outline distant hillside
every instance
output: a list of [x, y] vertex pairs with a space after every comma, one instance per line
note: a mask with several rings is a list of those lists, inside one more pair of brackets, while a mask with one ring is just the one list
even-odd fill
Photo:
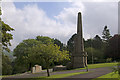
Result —
[[12, 61], [14, 58], [13, 54], [14, 54], [12, 51], [8, 52], [7, 51], [3, 51], [5, 55], [7, 55]]

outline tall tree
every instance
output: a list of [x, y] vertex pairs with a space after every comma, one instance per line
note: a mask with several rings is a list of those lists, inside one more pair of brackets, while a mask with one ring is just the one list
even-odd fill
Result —
[[109, 44], [106, 49], [105, 52], [107, 58], [112, 58], [112, 60], [120, 61], [120, 45], [119, 47], [120, 43], [120, 35], [118, 34], [114, 35], [110, 40], [109, 38], [108, 44]]
[[85, 47], [85, 50], [88, 54], [88, 63], [98, 63], [103, 62], [103, 53], [100, 53], [102, 52], [96, 49], [91, 47], [87, 47], [86, 49]]
[[84, 44], [85, 48], [90, 47], [92, 47], [93, 43], [93, 39], [91, 38], [92, 39], [87, 39]]
[[37, 35], [36, 40], [40, 41], [44, 44], [53, 44], [54, 42], [54, 40], [49, 37], [45, 36], [38, 36]]
[[58, 45], [59, 47], [60, 45], [60, 50], [64, 49], [63, 48], [63, 43], [61, 43], [61, 41], [57, 39], [54, 39], [54, 44]]
[[74, 42], [75, 36], [78, 34], [73, 34], [71, 38], [68, 40], [67, 45], [67, 50], [69, 51], [70, 55], [72, 55], [74, 48]]
[[[24, 65], [29, 65], [25, 67], [28, 68], [30, 69], [27, 69], [27, 71], [31, 69], [30, 68], [36, 64], [37, 63], [42, 65], [40, 66], [45, 66], [47, 68], [48, 76], [50, 76], [48, 68], [49, 70], [50, 66], [53, 62], [60, 61], [65, 59], [69, 59], [69, 54], [66, 54], [69, 52], [64, 50], [62, 51], [58, 50], [60, 49], [60, 47], [53, 43], [52, 44], [52, 39], [48, 37], [42, 37], [44, 36], [40, 37], [38, 38], [40, 39], [31, 39], [25, 40], [17, 46], [14, 50], [16, 58], [16, 62], [22, 65], [19, 66], [22, 66], [24, 69]], [[43, 63], [45, 64], [40, 64]]]
[[[12, 72], [11, 61], [10, 61], [8, 56], [6, 56], [3, 52], [3, 50], [5, 50], [9, 52], [11, 50], [7, 47], [10, 46], [11, 46], [10, 40], [14, 39], [13, 38], [12, 36], [13, 36], [10, 32], [14, 30], [14, 29], [10, 27], [10, 26], [3, 22], [1, 18], [2, 13], [1, 6], [0, 9], [0, 59], [1, 57], [2, 55], [2, 61], [0, 60], [0, 65], [1, 63], [2, 62], [2, 74], [6, 75], [7, 74], [11, 74]], [[0, 67], [1, 69], [1, 65]]]
[[102, 34], [103, 41], [108, 42], [108, 41], [112, 36], [111, 37], [110, 32], [108, 28], [106, 27], [108, 26], [105, 26], [103, 31]]
[[[100, 39], [99, 35], [97, 35], [92, 39], [87, 39], [85, 42], [85, 49], [87, 53], [88, 51], [88, 63], [92, 63], [90, 61], [94, 62], [93, 61], [95, 60], [97, 62], [104, 62], [105, 61], [104, 58], [103, 46], [103, 42], [101, 38]], [[94, 58], [95, 58], [95, 59], [94, 60]]]
[[[13, 35], [10, 33], [8, 33], [12, 31], [15, 30], [8, 25], [4, 23], [1, 19], [1, 17], [0, 18], [0, 35], [2, 38], [0, 41], [0, 43], [2, 43], [3, 50], [4, 49], [8, 51], [9, 51], [11, 50], [7, 47], [10, 46], [11, 46], [10, 40], [14, 39], [13, 38]], [[0, 16], [2, 15], [1, 8], [0, 6]]]
[[8, 56], [7, 56], [3, 54], [2, 57], [2, 75], [8, 75], [12, 74], [12, 70], [11, 61]]
[[[37, 60], [35, 61], [34, 57], [29, 56], [33, 53], [29, 52], [32, 51], [28, 49], [30, 48], [37, 45], [37, 44], [41, 44], [43, 42], [39, 41], [38, 41], [34, 39], [26, 39], [28, 40], [23, 40], [23, 42], [19, 43], [14, 50], [14, 56], [16, 57], [15, 61], [17, 65], [22, 67], [25, 69], [21, 72], [24, 72], [24, 70], [31, 70], [31, 67], [35, 64]], [[23, 66], [23, 64], [24, 64], [24, 65]], [[24, 66], [25, 65], [27, 66]], [[19, 71], [18, 70], [18, 72], [19, 72]]]
[[[44, 58], [41, 58], [37, 55], [35, 54], [39, 52], [35, 52], [39, 50], [37, 49], [41, 49], [43, 48], [38, 48], [38, 45], [44, 45], [42, 44], [47, 45], [43, 47], [50, 49], [48, 48], [51, 47], [48, 45], [54, 45], [52, 44], [56, 45], [54, 43], [54, 39], [48, 38], [50, 37], [42, 36], [37, 36], [36, 39], [30, 39], [24, 40], [19, 44], [17, 46], [14, 50], [15, 55], [13, 56], [16, 56], [15, 62], [17, 65], [16, 64], [15, 68], [19, 68], [20, 70], [21, 73], [22, 72], [27, 71], [31, 69], [31, 67], [35, 65], [36, 64], [38, 64], [44, 67], [45, 68], [46, 67], [44, 63], [46, 62], [42, 59]], [[16, 73], [19, 72], [18, 70], [17, 72], [14, 73]], [[46, 53], [42, 53], [45, 54], [46, 56]], [[16, 71], [17, 69], [13, 70]], [[48, 46], [49, 46], [49, 47], [45, 47]], [[59, 47], [60, 49], [60, 46]], [[20, 67], [17, 67], [18, 66]]]
[[100, 39], [99, 35], [97, 35], [93, 38], [92, 47], [96, 49], [101, 50], [102, 48], [103, 43], [101, 37]]

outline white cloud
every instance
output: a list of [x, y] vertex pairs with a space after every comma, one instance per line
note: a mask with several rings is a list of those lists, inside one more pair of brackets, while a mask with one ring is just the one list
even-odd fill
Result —
[[[59, 15], [55, 16], [56, 20], [57, 18], [58, 20], [63, 22], [64, 23], [69, 26], [70, 29], [70, 27], [73, 28], [74, 31], [72, 32], [74, 33], [78, 32], [76, 31], [77, 29], [76, 30], [77, 26], [77, 16], [78, 14], [76, 13], [81, 12], [82, 14], [82, 19], [83, 19], [85, 12], [86, 14], [86, 9], [84, 5], [81, 1], [73, 1], [71, 7], [67, 8], [65, 8], [61, 11]], [[85, 39], [87, 39], [91, 37], [89, 33], [89, 31], [88, 33], [85, 29], [84, 34], [85, 35], [83, 35]], [[72, 35], [72, 34], [71, 33], [71, 35]]]
[[83, 19], [84, 23], [83, 21], [83, 26], [85, 27], [85, 31], [92, 35], [91, 37], [93, 37], [97, 34], [102, 35], [102, 32], [105, 25], [107, 25], [110, 30], [110, 31], [112, 35], [117, 33], [118, 31], [118, 8], [117, 3], [110, 3], [112, 2], [108, 3], [104, 3], [102, 2], [100, 3], [85, 3], [86, 8], [86, 12]]
[[[12, 32], [13, 36], [13, 40], [11, 41], [13, 45], [12, 48], [12, 49], [20, 42], [25, 39], [30, 38], [34, 38], [39, 35], [48, 36], [52, 38], [57, 38], [61, 40], [62, 42], [66, 43], [67, 41], [76, 30], [76, 24], [75, 26], [76, 19], [76, 15], [75, 15], [77, 12], [76, 5], [75, 7], [71, 6], [73, 7], [66, 9], [68, 8], [64, 8], [63, 12], [60, 13], [60, 15], [58, 15], [64, 23], [59, 22], [49, 18], [48, 17], [45, 12], [45, 11], [41, 10], [43, 9], [38, 8], [38, 6], [36, 4], [32, 5], [26, 5], [23, 9], [19, 9], [15, 7], [15, 5], [11, 2], [6, 2], [2, 4], [2, 8], [3, 12], [2, 19], [8, 24], [16, 30]], [[68, 12], [72, 12], [72, 14], [70, 13]], [[63, 13], [68, 13], [66, 14]]]
[[[116, 31], [117, 23], [117, 17], [116, 6], [113, 2], [113, 4], [108, 4], [105, 7], [106, 3], [102, 5], [103, 4], [99, 5], [95, 5], [95, 3], [83, 3], [79, 1], [73, 1], [75, 2], [71, 2], [71, 6], [67, 8], [65, 8], [56, 16], [53, 17], [57, 20], [49, 18], [45, 12], [45, 11], [38, 7], [36, 4], [26, 5], [21, 9], [16, 8], [14, 4], [11, 2], [6, 2], [2, 4], [2, 8], [3, 12], [2, 18], [4, 21], [5, 22], [15, 29], [16, 30], [12, 32], [13, 36], [12, 45], [11, 49], [15, 48], [15, 46], [23, 40], [26, 39], [30, 38], [34, 38], [39, 35], [48, 36], [52, 38], [56, 38], [60, 40], [65, 43], [66, 43], [69, 38], [75, 33], [76, 33], [77, 23], [77, 14], [78, 12], [82, 12], [83, 29], [84, 37], [85, 38], [87, 39], [91, 37], [95, 36], [95, 34], [99, 34], [100, 35], [104, 26], [105, 25], [107, 24], [111, 26], [110, 29], [112, 29], [113, 33], [117, 32]], [[112, 19], [111, 21], [111, 16], [113, 16]], [[112, 27], [114, 26], [115, 28]]]
[[[79, 0], [6, 0], [2, 0], [2, 2], [14, 2], [12, 1], [17, 2], [72, 2], [77, 1]], [[80, 0], [79, 1], [86, 2], [118, 2], [120, 0]]]

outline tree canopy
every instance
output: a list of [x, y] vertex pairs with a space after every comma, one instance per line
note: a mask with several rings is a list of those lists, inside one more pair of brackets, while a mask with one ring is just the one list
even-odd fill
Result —
[[108, 42], [108, 41], [112, 36], [111, 37], [110, 32], [108, 28], [106, 27], [108, 26], [105, 26], [103, 31], [102, 34], [103, 41]]
[[[42, 36], [37, 36], [36, 39], [31, 39], [23, 40], [23, 42], [22, 42], [18, 45], [17, 46], [14, 50], [14, 51], [16, 58], [15, 62], [20, 66], [23, 67], [23, 64], [27, 66], [24, 66], [24, 70], [22, 71], [26, 70], [27, 70], [27, 71], [31, 69], [31, 67], [35, 65], [35, 64], [39, 64], [44, 67], [48, 69], [49, 69], [51, 64], [55, 62], [56, 62], [66, 59], [67, 59], [68, 61], [69, 57], [68, 51], [64, 50], [60, 50], [60, 46], [59, 46], [55, 44], [54, 45], [54, 40], [48, 37]], [[49, 77], [49, 74], [48, 75]]]
[[[5, 75], [12, 74], [12, 70], [11, 61], [8, 56], [5, 55], [3, 51], [4, 50], [8, 51], [9, 52], [10, 52], [10, 48], [9, 50], [8, 46], [11, 46], [10, 40], [14, 39], [13, 38], [13, 36], [10, 32], [14, 30], [13, 28], [12, 28], [3, 21], [2, 21], [1, 17], [2, 13], [1, 6], [0, 9], [0, 64], [2, 64], [2, 69], [0, 65], [0, 67], [2, 70], [2, 74]], [[2, 62], [1, 60], [2, 57]]]
[[74, 42], [75, 36], [78, 34], [73, 34], [71, 38], [68, 40], [67, 45], [67, 50], [69, 51], [70, 55], [72, 55], [74, 48]]
[[65, 59], [69, 60], [69, 56], [68, 51], [64, 50], [62, 51], [60, 51], [60, 47], [55, 44], [56, 45], [52, 44], [47, 45], [45, 44], [39, 44], [35, 46], [33, 46], [30, 50], [34, 51], [32, 52], [33, 54], [31, 55], [35, 55], [40, 56], [37, 58], [43, 59], [45, 63], [45, 66], [47, 69], [48, 76], [50, 76], [48, 68], [49, 70], [50, 66], [52, 63], [58, 61], [56, 62], [61, 61]]
[[[13, 31], [14, 29], [10, 27], [10, 26], [5, 23], [1, 20], [1, 17], [0, 17], [0, 36], [2, 36], [0, 37], [1, 39], [0, 39], [0, 43], [2, 43], [2, 47], [3, 47], [3, 49], [7, 50], [7, 51], [10, 51], [10, 49], [8, 48], [8, 46], [11, 46], [10, 40], [12, 40], [13, 39], [13, 35], [10, 33], [9, 32]], [[2, 15], [1, 8], [0, 8], [0, 15]], [[1, 37], [2, 37], [2, 38]]]
[[120, 43], [120, 35], [118, 34], [114, 35], [110, 40], [109, 38], [108, 44], [109, 44], [106, 49], [105, 52], [106, 57], [109, 58], [113, 58], [111, 59], [119, 61], [120, 59], [120, 45], [119, 47]]

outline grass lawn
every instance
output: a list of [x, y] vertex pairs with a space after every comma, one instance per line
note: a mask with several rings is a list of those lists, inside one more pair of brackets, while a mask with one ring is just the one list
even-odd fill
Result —
[[19, 74], [9, 75], [4, 75], [0, 76], [0, 78], [2, 78], [12, 76], [20, 75], [20, 72]]
[[114, 73], [115, 72], [110, 72], [112, 73], [109, 73], [105, 75], [99, 77], [95, 79], [92, 80], [120, 80], [120, 79], [119, 75]]
[[[101, 63], [99, 64], [88, 64], [88, 69], [98, 68], [105, 67], [109, 67], [116, 66], [118, 64], [116, 63]], [[78, 74], [87, 73], [85, 72], [81, 72], [83, 73], [78, 72], [80, 73], [71, 73], [65, 74], [53, 75], [50, 77], [49, 78], [54, 78], [52, 77], [56, 78], [60, 78], [63, 77], [61, 78], [74, 75]], [[80, 68], [76, 69], [71, 69], [73, 70], [77, 70], [86, 69], [84, 68]], [[8, 75], [6, 76], [0, 76], [1, 77], [14, 76], [16, 75]], [[48, 77], [41, 77], [43, 78], [47, 78]], [[66, 71], [70, 71], [68, 70], [63, 70]], [[40, 77], [39, 76], [39, 78], [40, 78]]]
[[[98, 68], [105, 67], [109, 67], [116, 66], [118, 64], [116, 63], [100, 63], [98, 64], [88, 64], [88, 69]], [[73, 69], [75, 70], [86, 69], [84, 68], [79, 68], [77, 69]]]
[[28, 79], [30, 78], [22, 79], [16, 79], [19, 80], [54, 80], [58, 78], [62, 78], [75, 75], [89, 73], [87, 72], [78, 72], [74, 73], [69, 73], [63, 74], [51, 75], [50, 77], [44, 76], [32, 78]]
[[89, 73], [87, 72], [77, 72], [75, 73], [70, 73], [62, 74], [52, 75], [49, 77], [38, 77], [41, 78], [62, 78], [75, 75]]

